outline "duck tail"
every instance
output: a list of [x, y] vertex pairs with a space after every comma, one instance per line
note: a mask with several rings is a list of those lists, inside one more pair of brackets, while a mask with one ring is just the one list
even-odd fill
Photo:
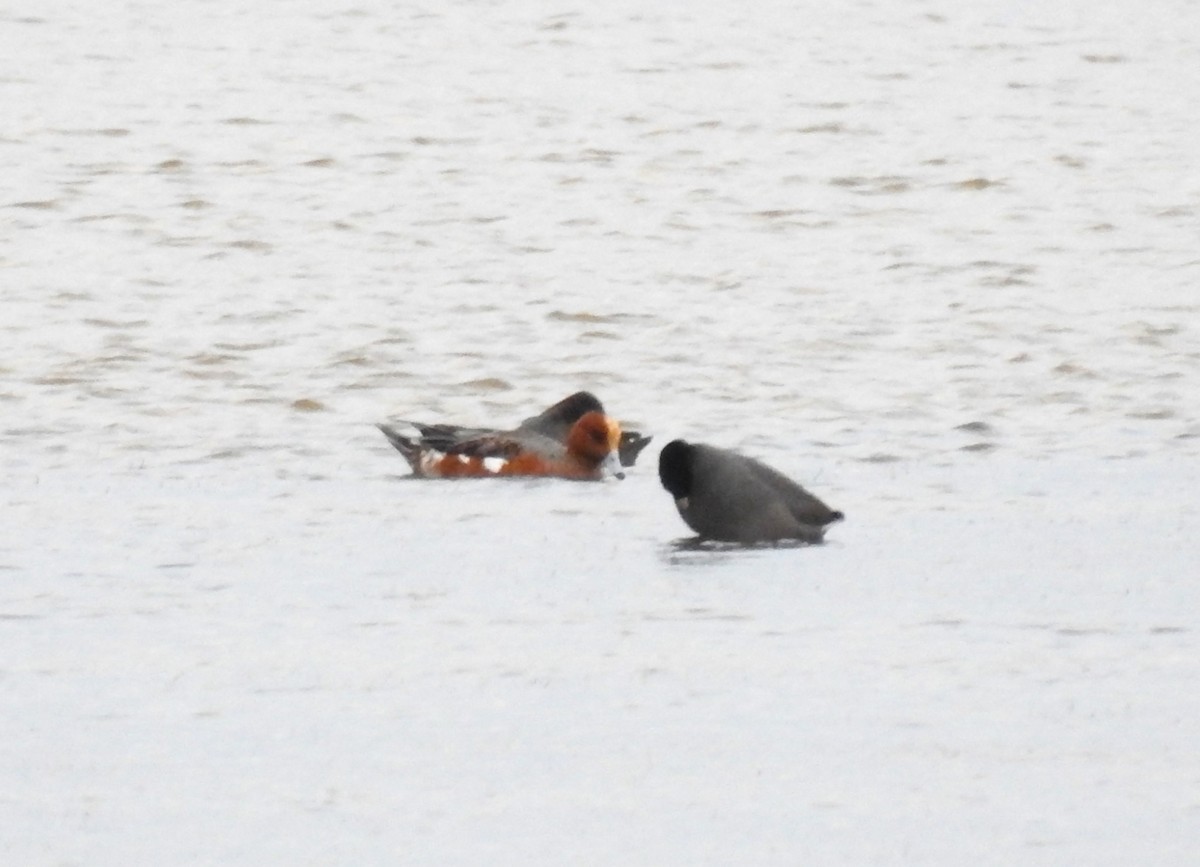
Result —
[[422, 448], [421, 444], [400, 433], [394, 428], [384, 424], [377, 424], [377, 426], [391, 444], [395, 448], [404, 456], [415, 472], [419, 469]]

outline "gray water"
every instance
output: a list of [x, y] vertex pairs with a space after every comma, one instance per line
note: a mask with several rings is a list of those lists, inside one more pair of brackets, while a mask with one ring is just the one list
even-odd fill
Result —
[[[511, 0], [386, 8], [208, 3], [106, 5], [13, 3], [0, 12], [0, 468], [0, 846], [12, 864], [1191, 864], [1200, 845], [1198, 412], [1200, 10], [1189, 3], [810, 3], [558, 6]], [[656, 441], [623, 483], [416, 482], [371, 423], [392, 416], [509, 425], [582, 387]], [[849, 516], [820, 548], [696, 549], [654, 474], [658, 447], [677, 436], [743, 449], [785, 470]]]

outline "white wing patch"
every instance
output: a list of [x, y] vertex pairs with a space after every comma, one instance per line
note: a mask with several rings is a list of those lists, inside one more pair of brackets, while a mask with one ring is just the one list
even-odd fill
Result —
[[430, 449], [422, 451], [420, 458], [420, 470], [423, 475], [430, 477], [439, 477], [441, 474], [438, 465], [441, 460], [445, 455], [441, 452]]
[[[471, 464], [473, 459], [469, 456], [460, 454], [448, 454], [444, 452], [432, 449], [426, 449], [421, 454], [419, 461], [419, 472], [426, 477], [435, 478], [445, 477], [448, 470], [452, 470], [452, 464], [457, 463], [461, 468]], [[508, 463], [507, 459], [500, 457], [489, 457], [482, 459], [483, 468], [490, 474], [497, 474]], [[453, 477], [456, 473], [452, 472], [447, 473]], [[445, 465], [442, 461], [446, 461], [449, 466]]]

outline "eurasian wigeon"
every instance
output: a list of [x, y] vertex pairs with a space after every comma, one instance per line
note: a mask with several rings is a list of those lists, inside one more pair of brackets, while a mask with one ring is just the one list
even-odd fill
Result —
[[413, 440], [388, 425], [377, 425], [391, 443], [408, 461], [416, 476], [430, 478], [549, 476], [582, 480], [599, 480], [607, 473], [624, 478], [618, 451], [622, 431], [615, 420], [599, 412], [586, 412], [571, 426], [564, 443], [531, 430], [517, 431], [510, 434], [488, 433], [452, 444], [443, 449], [431, 447], [424, 436]]
[[741, 543], [793, 540], [814, 543], [822, 541], [825, 526], [844, 517], [842, 512], [831, 509], [795, 482], [760, 461], [726, 449], [674, 439], [662, 449], [659, 459], [659, 474], [662, 485], [673, 497], [679, 513], [688, 526], [705, 539]]
[[[515, 429], [506, 431], [453, 424], [408, 422], [421, 433], [421, 443], [426, 447], [444, 452], [453, 451], [464, 444], [485, 437], [521, 438], [531, 433], [542, 435], [565, 445], [573, 425], [588, 412], [604, 413], [605, 409], [598, 398], [590, 392], [580, 391], [565, 398], [539, 414], [526, 419]], [[648, 445], [652, 438], [635, 431], [622, 431], [619, 447], [620, 461], [623, 466], [633, 466], [640, 452]]]

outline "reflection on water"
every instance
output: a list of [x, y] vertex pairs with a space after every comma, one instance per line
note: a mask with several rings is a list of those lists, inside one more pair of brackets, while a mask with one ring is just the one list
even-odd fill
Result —
[[743, 544], [705, 540], [698, 537], [677, 539], [660, 547], [660, 559], [669, 566], [690, 566], [703, 565], [708, 566], [729, 563], [731, 558], [744, 557], [752, 558], [756, 552], [776, 550], [785, 550], [816, 547], [810, 544], [797, 540], [786, 540], [748, 544]]

